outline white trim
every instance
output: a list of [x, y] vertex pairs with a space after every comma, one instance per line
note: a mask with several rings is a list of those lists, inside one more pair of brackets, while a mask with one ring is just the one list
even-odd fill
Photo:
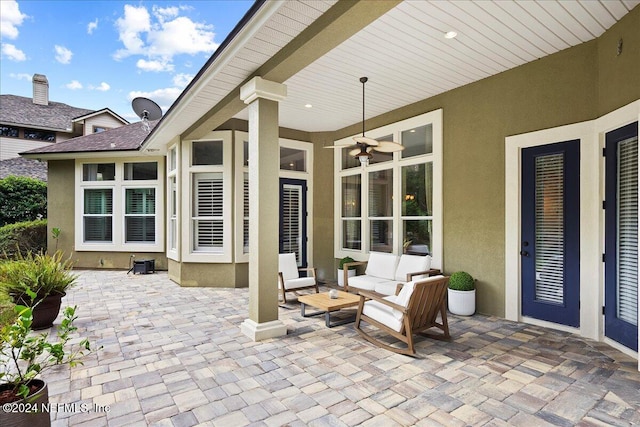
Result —
[[241, 332], [255, 342], [287, 335], [287, 326], [280, 320], [275, 320], [267, 322], [258, 323], [250, 319], [245, 319], [240, 326]]
[[[214, 263], [232, 263], [233, 253], [232, 234], [234, 230], [231, 226], [233, 208], [232, 189], [233, 176], [232, 171], [232, 156], [233, 148], [231, 131], [215, 131], [198, 140], [192, 140], [183, 142], [181, 151], [182, 157], [180, 164], [182, 168], [180, 176], [182, 182], [181, 189], [184, 196], [181, 200], [189, 203], [182, 203], [181, 230], [181, 257], [183, 262]], [[223, 219], [224, 225], [223, 237], [224, 245], [221, 253], [193, 251], [193, 233], [192, 224], [194, 195], [192, 186], [193, 182], [193, 175], [199, 173], [212, 173], [218, 172], [223, 174]], [[193, 141], [222, 141], [223, 149], [223, 165], [191, 165], [191, 155]]]
[[505, 317], [510, 320], [536, 324], [541, 322], [521, 315], [520, 241], [521, 153], [523, 148], [532, 147], [576, 139], [580, 140], [580, 269], [580, 327], [576, 329], [544, 321], [544, 326], [564, 330], [569, 330], [589, 338], [605, 341], [603, 319], [601, 310], [604, 300], [604, 269], [601, 257], [604, 246], [604, 214], [601, 203], [604, 198], [604, 182], [605, 178], [604, 161], [602, 154], [605, 133], [640, 119], [640, 100], [639, 100], [594, 120], [507, 137], [505, 143]]
[[[86, 251], [115, 252], [164, 252], [164, 228], [165, 219], [163, 206], [164, 202], [164, 157], [152, 158], [128, 157], [130, 158], [95, 158], [91, 160], [79, 159], [75, 161], [75, 250], [79, 252]], [[154, 243], [125, 243], [124, 213], [125, 207], [125, 192], [126, 188], [155, 188], [155, 231], [156, 239]], [[84, 190], [94, 188], [109, 188], [113, 189], [112, 224], [112, 242], [84, 242], [83, 222], [84, 214]], [[157, 162], [157, 180], [124, 180], [124, 163]], [[115, 179], [111, 181], [83, 181], [83, 164], [93, 164], [96, 163], [115, 163]]]
[[259, 76], [255, 76], [240, 88], [240, 99], [247, 105], [259, 98], [280, 102], [287, 97], [287, 88], [284, 84], [268, 80], [266, 80]]
[[[166, 160], [167, 178], [166, 185], [167, 193], [165, 198], [166, 202], [166, 234], [167, 238], [166, 253], [167, 258], [180, 262], [181, 258], [181, 231], [181, 193], [180, 182], [181, 162], [181, 142], [169, 146], [167, 152]], [[171, 192], [171, 179], [176, 179], [176, 234], [175, 239], [176, 249], [170, 248], [171, 232], [170, 226], [172, 197]], [[173, 170], [169, 170], [170, 166], [170, 153], [174, 148], [176, 151], [176, 168]]]
[[[349, 256], [357, 260], [368, 260], [369, 247], [368, 214], [365, 209], [368, 205], [368, 190], [363, 190], [362, 195], [361, 227], [363, 239], [360, 251], [342, 248], [341, 179], [346, 176], [361, 175], [361, 188], [368, 189], [369, 181], [369, 172], [389, 169], [393, 170], [394, 190], [394, 200], [401, 200], [401, 169], [405, 166], [432, 162], [433, 168], [433, 205], [431, 246], [432, 258], [431, 266], [442, 270], [443, 262], [443, 189], [442, 167], [443, 155], [443, 110], [440, 109], [367, 131], [366, 135], [374, 139], [393, 134], [394, 141], [401, 141], [402, 131], [428, 124], [432, 124], [433, 140], [432, 153], [418, 156], [402, 158], [399, 152], [394, 153], [392, 161], [370, 164], [364, 168], [356, 167], [342, 170], [342, 149], [334, 149], [334, 168], [335, 172], [334, 189], [334, 256], [338, 258]], [[402, 235], [402, 222], [403, 218], [399, 209], [394, 205], [393, 222], [393, 254], [402, 254], [402, 243], [398, 237]], [[334, 142], [347, 146], [352, 144], [352, 136]]]

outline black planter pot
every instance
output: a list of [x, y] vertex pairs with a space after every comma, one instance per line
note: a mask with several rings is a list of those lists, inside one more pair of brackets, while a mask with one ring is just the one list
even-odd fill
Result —
[[[67, 294], [51, 294], [47, 296], [38, 304], [33, 309], [33, 313], [32, 329], [37, 330], [46, 329], [52, 327], [54, 322], [58, 315], [60, 310], [62, 297]], [[30, 301], [25, 301], [24, 297], [19, 297], [15, 303], [27, 306], [31, 305]]]
[[[26, 398], [9, 404], [10, 412], [5, 411], [4, 408], [0, 408], [0, 426], [5, 427], [51, 427], [50, 413], [47, 408], [49, 400], [48, 397], [48, 388], [46, 382], [36, 379], [29, 383], [40, 387], [37, 391]], [[13, 387], [8, 384], [0, 384], [0, 392]], [[24, 410], [29, 408], [30, 412]], [[37, 409], [37, 411], [30, 411], [33, 409]]]

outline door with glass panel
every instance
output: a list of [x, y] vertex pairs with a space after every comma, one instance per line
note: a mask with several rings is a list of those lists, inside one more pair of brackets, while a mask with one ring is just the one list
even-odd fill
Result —
[[307, 186], [306, 181], [294, 179], [280, 178], [280, 224], [279, 253], [295, 253], [297, 262], [299, 267], [307, 267], [307, 261]]
[[580, 151], [579, 140], [570, 141], [523, 149], [522, 154], [521, 246], [520, 251], [521, 259], [522, 315], [538, 319], [575, 327], [579, 326], [580, 314], [579, 300], [580, 296], [580, 214], [579, 210], [580, 178], [579, 173]]
[[638, 121], [606, 134], [605, 143], [606, 169], [605, 184], [606, 190], [605, 199], [605, 335], [610, 338], [636, 351], [638, 350], [638, 142]]

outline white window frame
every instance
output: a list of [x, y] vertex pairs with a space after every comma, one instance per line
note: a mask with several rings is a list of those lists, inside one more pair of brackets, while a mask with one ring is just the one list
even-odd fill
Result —
[[[180, 164], [182, 169], [180, 187], [187, 203], [182, 204], [183, 215], [180, 220], [181, 226], [181, 257], [183, 262], [214, 263], [228, 263], [233, 261], [233, 247], [232, 240], [233, 236], [232, 219], [233, 204], [232, 189], [233, 174], [232, 167], [232, 131], [214, 131], [197, 140], [183, 141], [181, 149]], [[195, 196], [193, 185], [193, 174], [219, 172], [223, 175], [223, 235], [224, 246], [220, 252], [194, 251], [193, 215], [193, 203]], [[222, 141], [223, 149], [223, 165], [192, 165], [192, 147], [194, 142], [203, 142], [206, 141]]]
[[[180, 218], [181, 206], [180, 169], [181, 164], [180, 161], [181, 156], [180, 143], [170, 146], [167, 152], [167, 160], [166, 164], [167, 172], [167, 181], [166, 185], [167, 191], [166, 202], [167, 200], [166, 213], [167, 222], [166, 225], [167, 247], [166, 254], [168, 258], [179, 262], [181, 258], [180, 250], [181, 246], [180, 232], [181, 228]], [[176, 208], [175, 223], [175, 235], [172, 234], [172, 214], [173, 198], [176, 197], [175, 204]], [[171, 169], [171, 158], [173, 152], [176, 158], [175, 169]], [[175, 196], [172, 191], [172, 181], [175, 180]], [[175, 242], [172, 242], [172, 236], [175, 236]], [[172, 243], [175, 243], [175, 247], [172, 248]]]
[[[279, 148], [291, 148], [305, 152], [305, 171], [295, 171], [279, 169], [279, 178], [286, 178], [302, 180], [306, 181], [307, 185], [307, 259], [308, 265], [313, 265], [313, 226], [313, 144], [308, 142], [297, 140], [283, 138], [279, 138]], [[243, 166], [243, 142], [248, 141], [249, 135], [247, 132], [239, 131], [234, 131], [234, 152], [235, 160], [234, 164], [235, 174], [235, 185], [236, 191], [234, 192], [235, 220], [234, 236], [235, 247], [234, 256], [236, 262], [240, 263], [249, 262], [249, 253], [243, 253], [243, 223], [244, 219], [243, 212], [243, 193], [244, 173], [248, 171], [248, 167]]]
[[[77, 159], [75, 163], [76, 174], [75, 209], [75, 250], [80, 251], [146, 252], [164, 252], [164, 211], [162, 207], [164, 190], [164, 157], [138, 157], [132, 158]], [[155, 192], [155, 242], [125, 242], [125, 200], [127, 188], [153, 188]], [[83, 225], [84, 213], [84, 190], [95, 188], [111, 188], [113, 192], [112, 227], [112, 242], [85, 242]], [[158, 177], [154, 180], [124, 180], [124, 163], [157, 162]], [[83, 164], [115, 163], [115, 179], [111, 181], [83, 181]]]
[[[369, 202], [369, 173], [374, 171], [392, 169], [393, 173], [393, 200], [396, 201], [393, 208], [393, 254], [398, 255], [403, 253], [402, 240], [398, 237], [402, 235], [402, 227], [404, 219], [428, 219], [432, 221], [431, 252], [432, 260], [431, 267], [442, 269], [443, 245], [442, 156], [443, 135], [442, 128], [443, 109], [439, 109], [368, 131], [365, 135], [375, 139], [393, 134], [394, 141], [401, 141], [402, 131], [432, 123], [433, 140], [432, 153], [402, 158], [399, 152], [393, 153], [393, 160], [371, 164], [365, 167], [355, 167], [342, 170], [342, 149], [334, 149], [334, 257], [339, 258], [349, 256], [357, 260], [367, 260], [370, 252], [370, 219], [368, 210]], [[431, 161], [433, 168], [433, 215], [428, 217], [410, 217], [402, 216], [401, 207], [402, 167], [426, 163]], [[361, 250], [342, 248], [343, 237], [342, 216], [342, 178], [355, 175], [361, 176], [361, 235]], [[352, 136], [334, 142], [337, 144], [352, 145]]]

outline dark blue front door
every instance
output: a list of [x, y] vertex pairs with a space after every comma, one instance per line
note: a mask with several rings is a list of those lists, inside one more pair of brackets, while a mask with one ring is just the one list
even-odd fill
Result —
[[575, 327], [579, 326], [580, 318], [580, 259], [580, 214], [579, 210], [580, 180], [579, 172], [580, 152], [580, 141], [576, 140], [522, 149], [521, 259], [522, 314], [529, 317]]
[[305, 180], [280, 178], [280, 216], [279, 253], [295, 253], [297, 262], [299, 267], [307, 267], [307, 185]]
[[605, 201], [605, 335], [610, 338], [636, 351], [638, 350], [638, 121], [608, 133], [605, 138], [606, 172], [605, 184], [606, 188]]

